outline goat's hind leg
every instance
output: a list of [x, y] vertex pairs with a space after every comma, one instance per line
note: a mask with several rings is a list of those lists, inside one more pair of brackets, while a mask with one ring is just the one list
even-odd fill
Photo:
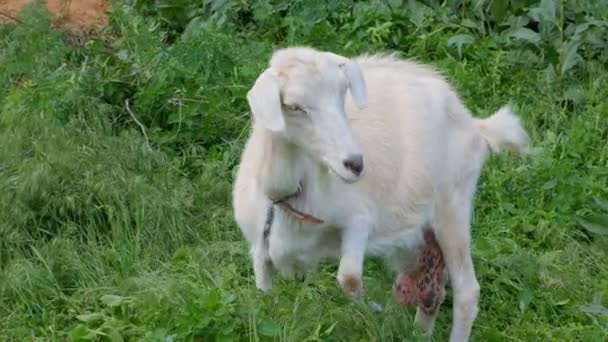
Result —
[[467, 341], [470, 336], [473, 324], [478, 312], [478, 305], [480, 288], [476, 276], [471, 254], [470, 213], [471, 215], [470, 201], [465, 198], [444, 198], [438, 205], [433, 226], [437, 240], [442, 252], [451, 283], [453, 294], [453, 320], [450, 341]]

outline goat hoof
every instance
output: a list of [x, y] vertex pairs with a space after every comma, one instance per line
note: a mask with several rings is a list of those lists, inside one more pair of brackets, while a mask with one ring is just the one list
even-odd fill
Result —
[[346, 274], [344, 275], [338, 275], [338, 280], [345, 294], [350, 297], [357, 298], [361, 298], [364, 292], [361, 277], [356, 276], [352, 274]]
[[267, 293], [271, 291], [273, 286], [272, 281], [265, 280], [261, 280], [256, 282], [256, 288], [263, 293]]
[[272, 286], [266, 285], [262, 285], [260, 286], [256, 286], [258, 290], [262, 293], [268, 293], [272, 290]]

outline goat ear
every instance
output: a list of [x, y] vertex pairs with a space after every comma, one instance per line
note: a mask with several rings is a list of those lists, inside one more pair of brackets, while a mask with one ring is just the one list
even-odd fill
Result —
[[351, 94], [355, 103], [359, 109], [364, 109], [367, 105], [367, 94], [365, 81], [361, 69], [357, 63], [351, 60], [347, 60], [339, 65], [343, 70], [349, 82], [349, 86]]
[[247, 99], [254, 118], [259, 124], [272, 131], [277, 132], [284, 129], [285, 123], [281, 108], [280, 93], [278, 81], [271, 73], [268, 68], [261, 74], [247, 94]]

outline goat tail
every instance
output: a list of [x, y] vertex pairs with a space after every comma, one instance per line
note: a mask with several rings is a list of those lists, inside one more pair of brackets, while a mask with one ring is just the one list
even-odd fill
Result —
[[518, 116], [512, 111], [511, 107], [507, 105], [502, 107], [495, 113], [489, 117], [481, 119], [479, 118], [474, 119], [474, 123], [491, 152], [497, 153], [503, 150], [509, 150], [521, 154], [528, 154], [530, 151], [530, 140], [528, 135], [522, 125]]

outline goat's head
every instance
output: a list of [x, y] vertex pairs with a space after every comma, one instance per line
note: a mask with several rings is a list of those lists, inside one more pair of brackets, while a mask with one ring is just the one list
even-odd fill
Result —
[[358, 181], [363, 172], [363, 157], [360, 149], [354, 139], [345, 111], [345, 95], [348, 88], [356, 105], [361, 110], [367, 103], [365, 82], [359, 66], [352, 60], [335, 54], [302, 47], [295, 47], [277, 51], [273, 56], [269, 67], [258, 78], [247, 96], [255, 123], [285, 138], [326, 165], [333, 173], [346, 182]]

